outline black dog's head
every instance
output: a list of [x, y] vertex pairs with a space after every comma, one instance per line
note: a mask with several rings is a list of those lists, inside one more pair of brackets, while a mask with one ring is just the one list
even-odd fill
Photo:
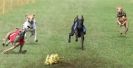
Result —
[[82, 16], [77, 16], [77, 22], [76, 20], [77, 24], [77, 28], [79, 29], [83, 28], [84, 17]]

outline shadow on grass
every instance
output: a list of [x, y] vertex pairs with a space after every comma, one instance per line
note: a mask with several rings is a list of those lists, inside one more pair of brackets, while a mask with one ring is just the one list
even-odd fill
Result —
[[12, 51], [5, 54], [25, 54], [27, 53], [27, 50], [24, 50], [20, 53], [21, 52]]
[[72, 59], [74, 60], [64, 61], [58, 64], [49, 65], [45, 65], [42, 60], [40, 60], [34, 63], [32, 63], [29, 65], [23, 68], [125, 68], [124, 65], [120, 64], [115, 61], [110, 60], [103, 58], [98, 57], [100, 58], [94, 58], [80, 57], [81, 58]]
[[60, 62], [59, 64], [47, 65], [48, 66], [44, 65], [48, 68], [75, 68], [75, 65], [74, 65], [70, 63], [64, 62]]
[[74, 65], [70, 63], [64, 62], [60, 62], [59, 64], [47, 65], [46, 65], [42, 62], [38, 62], [40, 63], [33, 63], [23, 68], [75, 68], [75, 65]]
[[24, 45], [38, 45], [38, 42], [29, 42]]

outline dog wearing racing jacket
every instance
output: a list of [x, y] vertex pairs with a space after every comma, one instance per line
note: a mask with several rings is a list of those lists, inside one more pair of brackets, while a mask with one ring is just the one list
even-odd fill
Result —
[[29, 14], [25, 16], [26, 18], [26, 20], [23, 25], [23, 29], [27, 30], [26, 31], [26, 32], [30, 32], [31, 33], [30, 37], [34, 36], [34, 41], [37, 42], [38, 41], [37, 38], [36, 25], [35, 15], [33, 14]]
[[24, 38], [25, 36], [26, 31], [23, 29], [16, 28], [15, 30], [8, 33], [7, 34], [3, 39], [3, 46], [8, 46], [10, 44], [14, 45], [13, 46], [9, 48], [4, 50], [2, 53], [6, 53], [14, 49], [19, 46], [20, 46], [19, 52], [21, 53], [22, 52], [22, 48], [25, 42]]
[[[120, 27], [124, 27], [125, 28], [124, 33], [126, 35], [128, 30], [128, 25], [127, 16], [122, 7], [117, 7], [117, 23]], [[122, 35], [123, 33], [121, 32], [120, 34]]]

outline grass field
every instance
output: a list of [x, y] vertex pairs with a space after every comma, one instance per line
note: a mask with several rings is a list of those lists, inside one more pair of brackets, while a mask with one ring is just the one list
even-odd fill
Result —
[[[38, 35], [39, 42], [35, 43], [30, 41], [26, 41], [25, 47], [23, 48], [27, 50], [27, 54], [17, 54], [18, 48], [14, 50], [9, 54], [0, 54], [0, 68], [133, 68], [133, 44], [132, 46], [133, 40], [133, 22], [133, 12], [132, 3], [133, 5], [133, 0], [125, 1], [127, 0], [36, 0], [36, 3], [29, 4], [22, 6], [10, 11], [4, 15], [0, 15], [0, 36], [1, 38], [9, 31], [15, 28], [16, 27], [22, 27], [25, 18], [24, 17], [26, 13], [32, 13], [36, 14]], [[76, 15], [84, 15], [85, 19], [85, 23], [84, 23], [87, 29], [87, 34], [85, 37], [85, 49], [83, 52], [80, 48], [80, 45], [74, 41], [74, 36], [70, 45], [67, 41], [73, 19]], [[119, 6], [117, 5], [122, 5], [125, 9], [126, 10], [129, 22], [129, 31], [127, 37], [120, 37], [119, 33], [119, 29], [117, 25], [115, 20], [116, 18], [116, 6]], [[48, 54], [52, 54], [50, 53], [57, 53], [64, 57], [64, 59], [62, 63], [49, 66], [43, 64], [43, 62]], [[2, 49], [3, 48], [1, 44], [0, 49]]]

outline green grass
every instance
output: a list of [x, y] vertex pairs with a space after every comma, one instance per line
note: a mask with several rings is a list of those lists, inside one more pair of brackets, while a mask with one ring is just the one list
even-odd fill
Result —
[[[122, 0], [69, 0], [37, 0], [37, 2], [33, 4], [29, 4], [15, 9], [2, 16], [0, 16], [0, 32], [1, 32], [0, 36], [1, 38], [9, 31], [15, 28], [16, 27], [22, 27], [23, 21], [24, 21], [24, 17], [26, 13], [34, 13], [36, 14], [38, 35], [39, 42], [38, 43], [34, 43], [29, 41], [26, 41], [25, 47], [23, 48], [29, 51], [25, 54], [17, 54], [13, 53], [9, 54], [0, 54], [0, 68], [132, 68], [133, 66], [133, 47], [132, 43], [133, 39], [133, 30], [132, 32], [133, 18], [132, 20], [133, 15], [132, 10], [133, 12], [132, 3], [133, 5], [133, 0], [126, 1], [126, 0], [120, 1]], [[72, 23], [73, 20], [76, 15], [84, 15], [85, 19], [85, 25], [87, 29], [87, 34], [85, 38], [85, 49], [83, 52], [80, 48], [80, 45], [74, 41], [74, 36], [72, 39], [72, 43], [67, 43], [68, 36]], [[119, 29], [115, 22], [116, 14], [116, 8], [118, 5], [122, 5], [126, 10], [128, 16], [129, 24], [129, 31], [127, 37], [120, 37], [118, 31]], [[53, 65], [49, 66], [43, 64], [43, 62], [48, 54], [52, 54], [50, 53], [58, 53], [62, 56], [64, 56], [64, 58], [63, 63]], [[17, 52], [18, 48], [13, 51]], [[0, 46], [1, 50], [4, 47]]]

